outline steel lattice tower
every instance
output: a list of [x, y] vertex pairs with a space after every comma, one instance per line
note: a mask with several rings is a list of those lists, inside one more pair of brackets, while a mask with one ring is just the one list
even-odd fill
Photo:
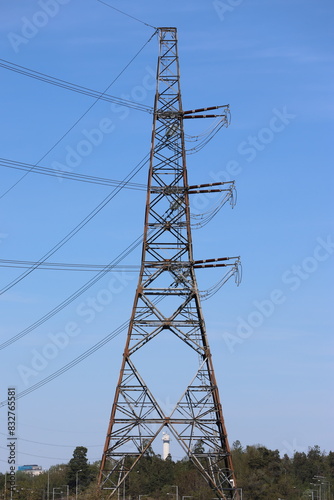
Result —
[[[238, 496], [219, 394], [210, 352], [195, 274], [195, 269], [200, 267], [229, 266], [232, 274], [237, 270], [238, 258], [211, 259], [219, 263], [211, 264], [206, 261], [193, 261], [189, 199], [189, 195], [196, 192], [209, 192], [212, 185], [188, 186], [183, 121], [192, 118], [219, 116], [228, 122], [228, 105], [189, 111], [182, 110], [176, 28], [159, 28], [160, 49], [157, 72], [157, 87], [155, 100], [141, 268], [118, 381], [117, 385], [100, 469], [99, 487], [108, 491], [108, 498], [113, 497], [138, 462], [163, 430], [167, 430], [179, 444], [201, 473], [219, 498], [235, 500]], [[189, 376], [190, 381], [172, 412], [164, 412], [135, 365], [139, 349], [144, 351], [147, 344], [161, 333], [176, 337], [187, 345], [189, 353], [195, 360], [195, 370]], [[208, 110], [222, 108], [223, 115], [198, 114]], [[196, 452], [196, 442], [202, 443], [205, 452]]]

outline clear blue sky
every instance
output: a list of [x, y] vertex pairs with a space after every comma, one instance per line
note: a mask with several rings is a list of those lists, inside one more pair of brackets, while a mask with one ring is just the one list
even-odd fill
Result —
[[[333, 281], [334, 233], [331, 221], [333, 210], [333, 38], [334, 4], [329, 0], [248, 0], [143, 2], [111, 0], [112, 5], [153, 26], [177, 26], [184, 109], [230, 103], [232, 116], [231, 127], [222, 130], [200, 153], [188, 156], [189, 182], [200, 183], [236, 179], [239, 201], [233, 210], [227, 205], [207, 227], [192, 234], [196, 259], [241, 255], [244, 279], [238, 288], [231, 281], [203, 306], [230, 442], [239, 439], [243, 445], [258, 443], [291, 454], [317, 444], [326, 451], [333, 450], [333, 397], [332, 393]], [[60, 140], [95, 100], [1, 68], [1, 158], [34, 164], [45, 156], [40, 165], [51, 168], [66, 168], [72, 172], [122, 180], [149, 151], [152, 116], [142, 112], [113, 106], [101, 100]], [[0, 47], [1, 59], [99, 91], [108, 87], [153, 33], [153, 29], [94, 0], [2, 1]], [[100, 459], [125, 339], [125, 332], [71, 370], [18, 401], [18, 464], [35, 463], [46, 467], [69, 460], [76, 445], [88, 446], [90, 461]], [[15, 386], [20, 393], [70, 362], [129, 318], [137, 279], [136, 273], [120, 273], [103, 278], [64, 310], [14, 344], [1, 351], [1, 401], [6, 399], [8, 386]], [[29, 174], [6, 194], [24, 173], [1, 166], [0, 204], [0, 258], [35, 261], [42, 257], [109, 194], [111, 187], [76, 182], [60, 178]], [[123, 190], [90, 222], [52, 257], [49, 262], [108, 263], [142, 234], [145, 192]], [[36, 270], [1, 296], [0, 339], [7, 340], [45, 315], [94, 275], [89, 272]], [[158, 43], [156, 36], [111, 87], [109, 93], [152, 106]], [[153, 362], [160, 350], [166, 350], [166, 376], [153, 388], [161, 404], [168, 408], [185, 388], [179, 381], [191, 378], [181, 353], [162, 343], [153, 345], [148, 362]], [[6, 406], [1, 411], [0, 471], [6, 470]], [[219, 271], [198, 271], [199, 288], [206, 289], [221, 277]], [[18, 276], [21, 270], [1, 268], [1, 288]], [[128, 255], [125, 264], [140, 264], [140, 248]], [[201, 133], [208, 125], [198, 119], [188, 132]], [[133, 182], [146, 183], [147, 173], [144, 167]], [[172, 441], [173, 458], [183, 456]], [[196, 201], [201, 206], [213, 201], [205, 199]], [[154, 448], [161, 453], [162, 442]]]

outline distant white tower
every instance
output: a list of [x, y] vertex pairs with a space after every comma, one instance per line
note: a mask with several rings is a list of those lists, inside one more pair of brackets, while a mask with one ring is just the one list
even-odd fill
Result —
[[170, 453], [170, 437], [167, 433], [163, 433], [163, 438], [162, 436], [163, 444], [163, 452], [162, 456], [163, 460], [166, 460], [167, 457]]

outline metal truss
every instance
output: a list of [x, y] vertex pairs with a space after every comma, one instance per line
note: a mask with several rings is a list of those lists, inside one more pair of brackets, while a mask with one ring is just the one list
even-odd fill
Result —
[[[177, 34], [175, 28], [159, 28], [160, 46], [157, 74], [157, 87], [155, 100], [141, 268], [130, 323], [103, 453], [99, 479], [99, 487], [108, 491], [108, 499], [114, 496], [127, 477], [163, 430], [168, 429], [220, 499], [237, 499], [238, 495], [216, 379], [211, 357], [194, 269], [201, 267], [225, 266], [231, 275], [237, 270], [239, 258], [227, 258], [193, 261], [189, 200], [190, 193], [209, 192], [210, 185], [188, 186], [183, 121], [190, 118], [220, 116], [228, 120], [228, 105], [183, 112], [181, 100], [179, 66], [177, 48]], [[135, 366], [135, 355], [161, 333], [176, 337], [188, 346], [189, 355], [196, 357], [196, 368], [193, 374], [189, 373], [190, 382], [172, 411], [166, 413], [162, 408]], [[222, 183], [214, 183], [215, 191], [226, 190]], [[222, 115], [207, 114], [210, 109], [221, 109]], [[195, 445], [201, 442], [200, 453]]]

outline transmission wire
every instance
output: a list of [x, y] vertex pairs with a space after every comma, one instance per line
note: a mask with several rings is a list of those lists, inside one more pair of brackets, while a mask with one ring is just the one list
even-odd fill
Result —
[[141, 20], [119, 9], [101, 0], [97, 0], [97, 1], [122, 14], [143, 24], [156, 30], [159, 28], [153, 26], [152, 25]]
[[0, 350], [2, 350], [26, 335], [44, 323], [71, 303], [107, 274], [113, 266], [118, 264], [136, 248], [142, 243], [142, 235], [141, 235], [130, 245], [104, 269], [102, 270], [59, 304], [47, 313], [32, 324], [17, 334], [1, 344], [0, 345]]
[[[116, 329], [109, 334], [83, 353], [73, 360], [65, 365], [61, 368], [47, 377], [21, 392], [16, 395], [16, 398], [19, 399], [25, 396], [39, 388], [50, 382], [64, 373], [76, 365], [101, 348], [113, 339], [124, 331], [129, 325], [129, 321], [126, 321]], [[0, 407], [1, 407], [7, 404], [7, 400], [0, 403]]]
[[[116, 337], [129, 327], [130, 321], [126, 321], [90, 348], [70, 362], [65, 365], [64, 366], [35, 384], [21, 392], [16, 394], [16, 399], [19, 399], [23, 397], [45, 385], [69, 370], [94, 353]], [[154, 300], [153, 305], [158, 303], [165, 298], [161, 296]], [[7, 405], [9, 401], [5, 400], [0, 403], [0, 408]]]
[[[151, 40], [153, 38], [154, 34], [153, 34], [138, 51], [121, 71], [101, 94], [96, 99], [88, 108], [75, 122], [41, 158], [36, 162], [36, 166], [66, 137], [69, 133], [88, 113], [109, 89], [113, 85], [129, 66], [145, 47]], [[29, 171], [26, 173], [0, 196], [0, 200], [18, 184], [22, 180], [29, 174]]]
[[[26, 439], [25, 439], [20, 436], [20, 443], [21, 441], [46, 446], [58, 447], [63, 448], [74, 448], [77, 446], [75, 445], [67, 445], [69, 444], [64, 445], [51, 443], [45, 443], [37, 441]], [[98, 447], [101, 445], [86, 445], [88, 449], [89, 448]], [[0, 432], [0, 435], [6, 436], [7, 438], [7, 434], [2, 432]]]
[[17, 284], [37, 268], [40, 264], [44, 263], [47, 259], [57, 251], [64, 245], [104, 208], [122, 189], [126, 183], [134, 177], [144, 166], [149, 158], [149, 154], [147, 154], [132, 170], [124, 179], [119, 187], [113, 189], [111, 193], [106, 197], [73, 229], [43, 256], [41, 258], [37, 263], [13, 280], [0, 290], [0, 295], [1, 295]]
[[[44, 167], [16, 161], [4, 158], [0, 158], [0, 167], [10, 168], [20, 170], [27, 170], [32, 173], [65, 178], [71, 180], [73, 180], [95, 184], [111, 186], [118, 186], [124, 182], [122, 181], [116, 180], [71, 172], [68, 172], [56, 169]], [[140, 190], [146, 190], [147, 188], [146, 184], [134, 183], [129, 182], [123, 187], [127, 189]]]
[[110, 95], [106, 93], [107, 91], [126, 69], [125, 67], [120, 74], [116, 78], [102, 93], [86, 87], [72, 83], [68, 81], [51, 76], [45, 73], [39, 72], [3, 59], [0, 59], [0, 67], [40, 81], [69, 90], [74, 92], [93, 97], [96, 97], [100, 100], [115, 103], [120, 105], [149, 113], [152, 113], [152, 108], [149, 106], [129, 100]]
[[48, 262], [44, 264], [39, 265], [39, 262], [19, 260], [4, 259], [0, 259], [0, 267], [13, 268], [30, 268], [30, 267], [38, 264], [38, 270], [75, 271], [86, 271], [90, 272], [95, 271], [104, 270], [109, 268], [109, 271], [115, 270], [116, 271], [129, 272], [138, 271], [141, 266], [131, 265], [118, 265], [100, 264], [96, 264], [62, 263], [58, 263]]
[[[1, 350], [7, 347], [32, 331], [52, 317], [63, 309], [98, 281], [114, 267], [116, 266], [136, 248], [142, 243], [143, 234], [141, 235], [120, 254], [95, 276], [83, 285], [72, 294], [50, 311], [26, 328], [0, 345], [0, 350]], [[151, 230], [147, 233], [150, 234]]]

